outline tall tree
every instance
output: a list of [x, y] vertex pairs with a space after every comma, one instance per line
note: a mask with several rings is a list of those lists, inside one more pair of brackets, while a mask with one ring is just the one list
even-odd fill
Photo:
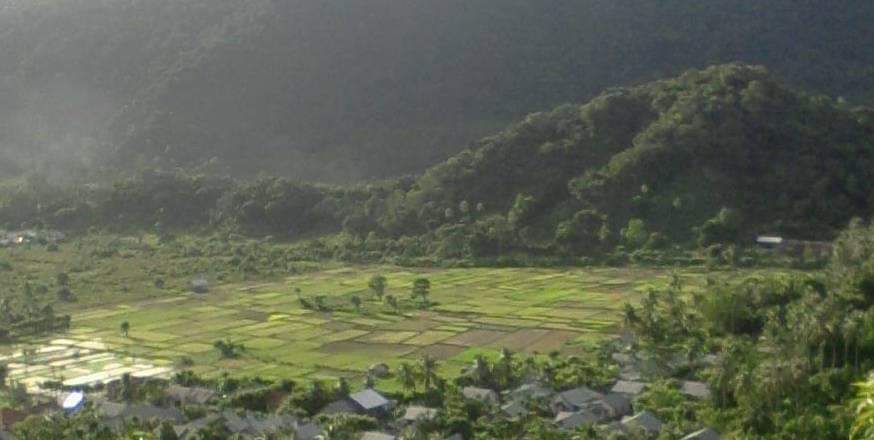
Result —
[[429, 355], [426, 354], [421, 360], [421, 372], [424, 386], [426, 390], [430, 390], [433, 384], [435, 383], [440, 379], [437, 375], [437, 364], [436, 360]]
[[375, 275], [371, 277], [368, 283], [368, 286], [378, 299], [381, 301], [385, 293], [387, 286], [387, 279], [382, 275]]
[[415, 372], [413, 368], [410, 364], [406, 363], [402, 363], [399, 367], [397, 373], [398, 379], [401, 385], [405, 391], [411, 392], [415, 392], [416, 386], [416, 376]]

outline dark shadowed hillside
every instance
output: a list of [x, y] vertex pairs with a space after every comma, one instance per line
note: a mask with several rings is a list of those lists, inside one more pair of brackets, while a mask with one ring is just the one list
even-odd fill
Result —
[[550, 112], [535, 113], [416, 177], [353, 187], [333, 187], [265, 177], [249, 183], [176, 175], [147, 174], [120, 182], [110, 189], [56, 190], [33, 181], [6, 192], [0, 203], [0, 226], [38, 221], [63, 228], [83, 228], [96, 224], [113, 228], [183, 228], [221, 225], [247, 234], [308, 238], [344, 230], [353, 247], [416, 256], [437, 254], [446, 257], [492, 256], [512, 249], [529, 253], [596, 254], [622, 246], [627, 249], [656, 249], [673, 244], [749, 243], [756, 233], [779, 233], [799, 238], [829, 239], [853, 217], [870, 217], [874, 208], [869, 182], [874, 178], [874, 111], [867, 107], [852, 107], [836, 100], [792, 91], [759, 67], [734, 64], [689, 71], [676, 78], [628, 88], [613, 88], [583, 105], [563, 105]]
[[[524, 114], [568, 102], [583, 102], [607, 87], [671, 76], [688, 68], [733, 61], [761, 64], [792, 86], [861, 103], [872, 102], [874, 51], [871, 44], [874, 4], [864, 0], [814, 1], [780, 0], [766, 2], [603, 0], [530, 2], [517, 0], [499, 2], [448, 0], [340, 2], [250, 0], [76, 0], [37, 2], [0, 0], [0, 142], [10, 159], [29, 166], [46, 157], [67, 165], [73, 157], [90, 167], [96, 157], [115, 166], [206, 166], [205, 170], [250, 175], [258, 171], [320, 181], [345, 181], [421, 170]], [[4, 166], [0, 172], [13, 173], [15, 166]]]

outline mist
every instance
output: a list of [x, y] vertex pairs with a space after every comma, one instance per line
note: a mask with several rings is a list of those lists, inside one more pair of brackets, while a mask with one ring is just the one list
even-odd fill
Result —
[[101, 153], [105, 153], [107, 146], [102, 137], [115, 105], [114, 101], [101, 91], [62, 79], [54, 79], [48, 82], [25, 84], [8, 80], [3, 83], [0, 92], [3, 105], [0, 109], [0, 149], [3, 165], [0, 171], [4, 176], [37, 173], [56, 180], [79, 180], [92, 177], [98, 165]]
[[843, 0], [824, 10], [817, 2], [775, 1], [767, 5], [753, 1], [656, 4], [648, 0], [610, 1], [601, 0], [532, 2], [507, 0], [498, 9], [490, 2], [420, 0], [400, 3], [385, 0], [325, 2], [252, 0], [73, 0], [50, 2], [5, 1], [0, 1], [0, 143], [0, 173], [8, 176], [36, 170], [67, 177], [155, 168], [191, 170], [244, 177], [266, 174], [319, 182], [348, 183], [420, 173], [530, 114], [566, 103], [583, 103], [607, 89], [670, 77], [685, 70], [734, 61], [765, 66], [782, 81], [813, 93], [840, 96], [855, 104], [874, 103], [874, 78], [869, 74], [874, 48], [861, 42], [874, 40], [870, 21], [874, 8], [869, 1]]

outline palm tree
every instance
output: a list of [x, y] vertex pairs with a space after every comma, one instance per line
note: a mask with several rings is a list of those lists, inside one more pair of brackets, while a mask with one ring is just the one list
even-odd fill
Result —
[[407, 363], [403, 363], [399, 366], [397, 375], [402, 387], [406, 391], [411, 391], [415, 394], [416, 384], [416, 376], [413, 368]]
[[430, 390], [432, 386], [439, 378], [436, 372], [437, 367], [437, 363], [431, 356], [426, 354], [421, 361], [421, 372], [424, 384], [426, 390]]
[[379, 275], [374, 275], [369, 281], [368, 286], [374, 293], [381, 302], [387, 286], [387, 280], [385, 276]]
[[356, 295], [355, 295], [351, 297], [351, 301], [353, 305], [356, 310], [356, 312], [360, 313], [362, 301], [360, 297]]
[[129, 334], [130, 327], [130, 323], [127, 321], [125, 321], [120, 324], [120, 329], [123, 336], [123, 337], [127, 338]]
[[474, 360], [472, 372], [475, 380], [477, 384], [481, 386], [490, 382], [491, 376], [491, 370], [487, 360], [481, 355], [477, 355]]
[[0, 389], [5, 389], [6, 385], [6, 381], [8, 376], [9, 370], [7, 365], [5, 364], [0, 364]]
[[502, 348], [496, 367], [497, 373], [497, 380], [504, 386], [508, 386], [512, 382], [513, 374], [513, 352], [506, 348]]
[[350, 386], [346, 378], [342, 377], [338, 379], [337, 388], [337, 395], [342, 398], [348, 397], [351, 391]]

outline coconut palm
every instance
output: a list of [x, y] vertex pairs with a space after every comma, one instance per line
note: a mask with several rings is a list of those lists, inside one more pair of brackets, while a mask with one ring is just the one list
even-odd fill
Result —
[[344, 398], [349, 396], [351, 389], [347, 379], [343, 377], [338, 379], [337, 388], [337, 395]]
[[437, 363], [431, 356], [426, 354], [421, 361], [421, 372], [424, 385], [426, 390], [430, 390], [432, 386], [439, 378], [436, 373], [437, 367]]
[[402, 363], [398, 369], [397, 375], [401, 385], [405, 391], [411, 392], [415, 392], [416, 388], [416, 375], [414, 370], [410, 364], [406, 363]]
[[355, 295], [350, 298], [351, 302], [356, 310], [356, 312], [360, 313], [361, 309], [362, 301], [360, 297], [356, 295]]
[[496, 370], [496, 379], [504, 386], [508, 386], [512, 382], [513, 374], [513, 368], [514, 356], [513, 352], [506, 348], [502, 348], [495, 370]]
[[127, 338], [129, 336], [130, 324], [128, 321], [125, 321], [120, 324], [120, 329], [123, 336], [123, 337]]
[[487, 360], [481, 355], [477, 355], [474, 360], [473, 365], [472, 374], [474, 379], [478, 385], [482, 385], [490, 382], [492, 374], [491, 369], [489, 365]]

